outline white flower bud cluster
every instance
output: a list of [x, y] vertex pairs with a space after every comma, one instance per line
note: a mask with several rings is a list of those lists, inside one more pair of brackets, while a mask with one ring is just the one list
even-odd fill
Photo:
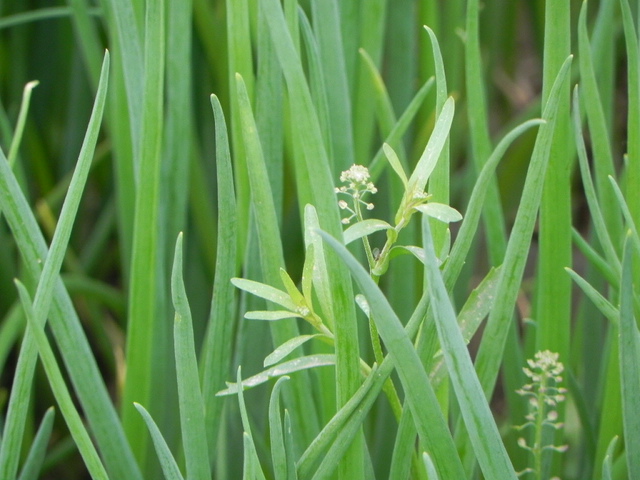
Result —
[[[531, 381], [515, 392], [529, 399], [530, 413], [525, 417], [527, 421], [525, 424], [515, 427], [520, 430], [530, 427], [535, 427], [534, 445], [529, 445], [524, 437], [518, 439], [519, 446], [533, 453], [534, 457], [541, 455], [543, 451], [548, 450], [563, 452], [567, 450], [568, 446], [542, 445], [542, 428], [549, 427], [557, 430], [562, 428], [563, 424], [557, 421], [558, 415], [556, 408], [558, 404], [565, 400], [566, 389], [558, 386], [563, 380], [562, 374], [564, 370], [563, 364], [558, 361], [559, 354], [545, 350], [536, 353], [534, 359], [527, 360], [528, 366], [522, 369]], [[519, 474], [534, 471], [529, 468]]]
[[374, 194], [378, 191], [373, 183], [369, 181], [370, 175], [368, 168], [361, 165], [354, 164], [348, 170], [341, 172], [340, 181], [349, 185], [335, 188], [336, 193], [348, 195], [353, 198], [353, 209], [346, 200], [339, 200], [338, 205], [341, 209], [349, 212], [350, 216], [342, 219], [342, 224], [349, 224], [354, 217], [361, 217], [361, 210], [360, 205], [364, 205], [367, 210], [372, 210], [375, 204], [366, 202], [362, 198], [368, 193]]

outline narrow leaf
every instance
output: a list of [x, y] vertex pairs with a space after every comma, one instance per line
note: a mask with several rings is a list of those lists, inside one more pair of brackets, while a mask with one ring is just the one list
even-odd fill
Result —
[[180, 470], [162, 434], [152, 418], [145, 408], [141, 405], [134, 402], [134, 406], [138, 411], [142, 417], [148, 429], [153, 441], [157, 456], [159, 460], [166, 480], [183, 480]]
[[358, 239], [382, 230], [392, 229], [393, 227], [385, 221], [376, 219], [367, 219], [356, 223], [351, 226], [344, 231], [344, 241], [346, 245]]
[[323, 336], [322, 334], [316, 334], [312, 335], [300, 335], [289, 340], [275, 349], [272, 353], [265, 357], [263, 366], [268, 367], [277, 363], [288, 355], [293, 351], [311, 339]]
[[[298, 371], [305, 370], [317, 367], [335, 365], [335, 356], [331, 354], [318, 354], [316, 355], [304, 356], [280, 364], [270, 368], [260, 373], [241, 381], [242, 389], [250, 388], [266, 382], [272, 378], [277, 377]], [[215, 395], [219, 396], [235, 394], [239, 392], [238, 383], [233, 383], [227, 382], [227, 389], [220, 391]]]

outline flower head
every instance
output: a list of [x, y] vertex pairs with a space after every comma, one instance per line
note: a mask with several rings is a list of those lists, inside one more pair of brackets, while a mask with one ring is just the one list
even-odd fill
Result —
[[542, 432], [544, 428], [561, 429], [564, 425], [558, 421], [558, 413], [556, 409], [559, 403], [565, 400], [566, 389], [559, 386], [563, 379], [561, 375], [564, 370], [563, 364], [558, 361], [559, 354], [546, 350], [537, 352], [533, 359], [526, 360], [528, 366], [522, 369], [531, 382], [526, 384], [520, 389], [515, 392], [529, 399], [530, 413], [525, 416], [526, 423], [515, 428], [522, 430], [530, 427], [534, 427], [533, 444], [529, 444], [525, 438], [518, 438], [518, 445], [532, 453], [535, 459], [536, 469], [528, 469], [521, 473], [538, 471], [543, 452], [548, 450], [560, 452], [565, 452], [568, 446], [544, 445]]
[[370, 175], [368, 168], [361, 165], [354, 164], [347, 170], [342, 172], [340, 176], [340, 181], [349, 185], [334, 188], [336, 193], [349, 195], [353, 200], [353, 208], [345, 200], [341, 200], [337, 203], [341, 209], [349, 212], [351, 216], [342, 219], [342, 224], [348, 224], [355, 217], [362, 220], [361, 207], [362, 204], [368, 210], [372, 210], [374, 207], [373, 203], [367, 203], [362, 198], [368, 193], [374, 194], [378, 191], [373, 183], [369, 181]]

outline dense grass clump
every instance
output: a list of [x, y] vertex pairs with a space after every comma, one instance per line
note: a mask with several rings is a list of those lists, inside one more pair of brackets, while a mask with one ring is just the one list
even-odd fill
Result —
[[561, 1], [455, 0], [196, 0], [72, 1], [58, 5], [37, 1], [0, 3], [0, 420], [0, 479], [323, 479], [640, 479], [640, 103], [639, 4], [623, 0]]

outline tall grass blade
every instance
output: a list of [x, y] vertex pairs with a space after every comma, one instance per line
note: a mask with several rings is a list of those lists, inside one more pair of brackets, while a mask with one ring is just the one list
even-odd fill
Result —
[[92, 477], [96, 480], [108, 480], [108, 475], [74, 404], [66, 385], [52, 349], [47, 340], [42, 323], [38, 321], [30, 296], [22, 283], [16, 280], [16, 283], [29, 325], [31, 333], [34, 337], [51, 387], [74, 440]]
[[271, 451], [274, 474], [275, 478], [284, 479], [289, 478], [288, 470], [289, 464], [285, 444], [282, 420], [282, 416], [280, 410], [280, 391], [284, 384], [290, 377], [284, 376], [279, 379], [274, 386], [271, 395], [269, 405], [269, 424], [271, 447]]
[[512, 318], [512, 314], [521, 281], [542, 192], [542, 186], [555, 126], [556, 111], [562, 86], [566, 80], [571, 62], [571, 56], [565, 62], [559, 73], [542, 117], [547, 122], [540, 127], [524, 187], [521, 202], [508, 244], [498, 289], [500, 293], [490, 314], [476, 360], [476, 370], [486, 396], [490, 397], [496, 381], [508, 330], [508, 324]]
[[55, 408], [49, 407], [44, 416], [39, 427], [21, 471], [18, 480], [36, 480], [39, 478], [42, 465], [51, 436], [55, 414]]
[[628, 235], [623, 250], [620, 302], [619, 355], [622, 399], [622, 408], [624, 427], [625, 453], [629, 478], [634, 478], [640, 476], [640, 347], [640, 335], [634, 315], [633, 300], [633, 268], [632, 245]]
[[[280, 269], [285, 266], [277, 217], [275, 210], [262, 150], [248, 96], [242, 77], [236, 77], [241, 125], [244, 137], [247, 165], [251, 190], [251, 200], [254, 211], [260, 251], [260, 262], [263, 278], [269, 284], [280, 284]], [[303, 373], [298, 378], [290, 393], [285, 392], [285, 398], [294, 418], [294, 422], [300, 427], [301, 439], [311, 440], [319, 429], [317, 414], [313, 410], [308, 377]], [[298, 326], [290, 321], [273, 323], [271, 329], [274, 345], [280, 345], [289, 339], [299, 335]]]
[[631, 10], [628, 0], [620, 0], [626, 49], [628, 94], [627, 141], [627, 151], [628, 159], [626, 192], [627, 200], [632, 217], [635, 224], [640, 224], [640, 198], [637, 194], [637, 189], [640, 184], [640, 50], [638, 44], [638, 37]]
[[407, 334], [382, 293], [364, 269], [350, 253], [336, 240], [325, 232], [320, 232], [324, 239], [340, 256], [349, 268], [374, 312], [379, 312], [374, 317], [380, 335], [389, 351], [402, 382], [420, 438], [432, 456], [439, 474], [444, 478], [464, 478], [465, 474], [449, 431], [441, 412], [434, 392], [421, 362]]
[[179, 468], [162, 434], [150, 415], [144, 407], [138, 403], [134, 403], [134, 406], [138, 411], [142, 417], [149, 431], [166, 480], [183, 480], [183, 478]]
[[125, 431], [140, 465], [145, 466], [148, 453], [148, 436], [143, 427], [143, 420], [133, 406], [133, 402], [138, 402], [154, 414], [158, 398], [156, 391], [160, 386], [158, 360], [162, 357], [156, 356], [165, 335], [160, 318], [162, 312], [158, 307], [160, 281], [158, 277], [161, 272], [159, 254], [162, 250], [160, 203], [161, 153], [164, 112], [165, 38], [165, 1], [161, 0], [149, 4], [145, 14], [144, 81], [144, 93], [142, 106], [142, 128], [139, 148], [140, 160], [135, 209], [129, 297], [129, 311], [126, 341], [127, 376], [122, 397], [122, 418]]
[[458, 325], [455, 313], [438, 267], [428, 218], [423, 216], [423, 234], [425, 253], [425, 273], [435, 320], [444, 357], [457, 399], [479, 463], [483, 473], [487, 478], [516, 479], [516, 475], [500, 436], [498, 429], [477, 377], [464, 339]]
[[[67, 293], [59, 282], [54, 282], [54, 288], [51, 326], [66, 365], [108, 469], [114, 479], [139, 478], [140, 473], [132, 458], [130, 450], [122, 435], [121, 426], [115, 415], [113, 405], [108, 395], [87, 340]], [[40, 277], [42, 259], [47, 257], [46, 245], [31, 211], [5, 159], [0, 157], [0, 205], [17, 241], [29, 275], [34, 280]], [[8, 414], [0, 457], [0, 476], [11, 478], [15, 476], [19, 444], [21, 440], [25, 412], [17, 413], [25, 408], [36, 359], [34, 341], [27, 336], [24, 342], [25, 353], [19, 364], [16, 376], [18, 383], [14, 386], [12, 394], [16, 399]], [[69, 234], [84, 182], [82, 176], [87, 174], [98, 134], [106, 94], [108, 67], [108, 54], [103, 65], [100, 87], [79, 160], [77, 170], [69, 190], [74, 192], [65, 204], [67, 213], [62, 214], [59, 223], [60, 235], [67, 230], [63, 237]], [[54, 256], [61, 263], [65, 247]], [[50, 277], [55, 265], [50, 262], [48, 268], [52, 270], [42, 278]], [[41, 293], [35, 297], [38, 303], [42, 302]], [[64, 246], [58, 239], [56, 249]], [[43, 315], [37, 311], [43, 306], [36, 308], [36, 315]], [[10, 412], [17, 408], [16, 413]]]
[[205, 420], [208, 439], [210, 459], [214, 459], [224, 400], [215, 396], [216, 392], [221, 389], [230, 372], [232, 353], [233, 338], [235, 327], [235, 291], [229, 280], [235, 276], [236, 265], [237, 231], [235, 195], [226, 123], [218, 97], [211, 95], [211, 103], [215, 121], [216, 161], [218, 188], [218, 231], [215, 274], [209, 320], [200, 358], [200, 367], [203, 397], [205, 404]]
[[[474, 165], [479, 173], [488, 161], [492, 149], [489, 131], [485, 89], [483, 79], [484, 78], [480, 48], [479, 19], [479, 0], [471, 0], [467, 3], [466, 20], [465, 65], [465, 76], [467, 88], [468, 116]], [[493, 265], [498, 265], [502, 262], [506, 248], [506, 231], [499, 193], [497, 179], [492, 175], [489, 182], [483, 220], [485, 225], [490, 260]]]
[[183, 447], [186, 461], [187, 478], [195, 480], [210, 480], [211, 476], [204, 418], [204, 405], [199, 380], [191, 314], [184, 285], [182, 259], [182, 234], [180, 234], [176, 243], [172, 276], [172, 297], [175, 310], [174, 333], [175, 356]]

